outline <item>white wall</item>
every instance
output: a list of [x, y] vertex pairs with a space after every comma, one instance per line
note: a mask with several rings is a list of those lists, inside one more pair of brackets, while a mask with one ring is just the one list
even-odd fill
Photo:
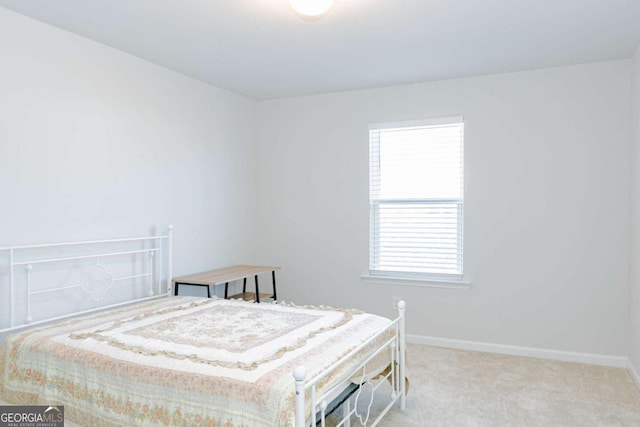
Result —
[[631, 184], [631, 271], [629, 306], [631, 323], [630, 332], [630, 359], [635, 368], [636, 372], [640, 373], [640, 45], [636, 50], [633, 59], [632, 92], [632, 119], [631, 170], [632, 175]]
[[[628, 60], [578, 66], [262, 102], [258, 109], [257, 130], [260, 188], [262, 261], [282, 265], [280, 297], [297, 302], [356, 307], [391, 316], [392, 295], [408, 300], [408, 332], [419, 335], [600, 354], [627, 356], [628, 346], [629, 209], [630, 65]], [[470, 291], [368, 284], [359, 279], [368, 267], [368, 123], [464, 115], [466, 144], [465, 274], [473, 285]]]
[[0, 246], [149, 234], [155, 226], [163, 233], [171, 222], [175, 227], [175, 271], [178, 275], [249, 260], [255, 211], [255, 157], [253, 125], [256, 101], [216, 88], [89, 40], [0, 8]]
[[[265, 102], [258, 104], [259, 175], [255, 171], [254, 134], [255, 102], [199, 82], [115, 50], [0, 8], [0, 245], [136, 235], [173, 223], [176, 228], [176, 275], [250, 260], [258, 236], [260, 260], [284, 266], [279, 279], [281, 297], [299, 302], [352, 306], [390, 315], [391, 295], [409, 300], [409, 332], [422, 335], [626, 356], [628, 335], [635, 341], [634, 361], [639, 366], [638, 291], [631, 305], [636, 327], [631, 334], [627, 309], [629, 169], [628, 165], [630, 62], [623, 61]], [[368, 216], [368, 152], [367, 129], [368, 123], [458, 115], [466, 118], [466, 235], [465, 270], [474, 287], [469, 291], [363, 284], [358, 277], [367, 270]], [[640, 69], [636, 52], [635, 81]], [[638, 108], [633, 121], [638, 126]]]

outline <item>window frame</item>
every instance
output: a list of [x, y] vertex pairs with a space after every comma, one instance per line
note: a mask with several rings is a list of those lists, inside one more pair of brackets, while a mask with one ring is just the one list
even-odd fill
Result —
[[[368, 274], [361, 276], [364, 281], [374, 283], [398, 283], [408, 285], [420, 285], [427, 284], [439, 287], [470, 288], [471, 283], [464, 280], [464, 239], [465, 163], [465, 124], [463, 116], [453, 116], [449, 117], [397, 122], [377, 123], [369, 124], [369, 215], [370, 219], [369, 230], [369, 265]], [[416, 198], [382, 199], [373, 197], [374, 183], [373, 157], [380, 159], [380, 145], [377, 146], [377, 152], [374, 151], [372, 132], [393, 129], [395, 130], [438, 126], [461, 125], [461, 189], [460, 198]], [[376, 254], [380, 251], [375, 251], [373, 233], [381, 229], [376, 222], [378, 217], [375, 213], [380, 206], [385, 204], [418, 204], [423, 206], [431, 204], [454, 204], [458, 206], [457, 227], [457, 233], [458, 273], [403, 272], [399, 271], [373, 269], [380, 264], [375, 261]], [[379, 177], [379, 168], [376, 172]]]

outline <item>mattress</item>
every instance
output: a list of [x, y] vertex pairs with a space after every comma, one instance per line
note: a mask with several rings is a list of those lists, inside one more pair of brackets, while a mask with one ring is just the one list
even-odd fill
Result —
[[[295, 393], [292, 372], [296, 366], [305, 365], [308, 379], [320, 373], [392, 322], [388, 319], [358, 311], [319, 307], [299, 307], [283, 304], [256, 304], [212, 298], [171, 297], [42, 326], [10, 336], [0, 345], [0, 399], [13, 404], [64, 404], [66, 418], [80, 425], [104, 426], [127, 425], [291, 426], [294, 422]], [[319, 384], [319, 393], [349, 379], [349, 372], [375, 350], [377, 343], [369, 345]], [[384, 369], [386, 364], [380, 361], [366, 367], [371, 376]]]

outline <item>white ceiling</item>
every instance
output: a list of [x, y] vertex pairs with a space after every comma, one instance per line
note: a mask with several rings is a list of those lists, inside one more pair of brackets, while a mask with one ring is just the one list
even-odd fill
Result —
[[321, 20], [305, 21], [290, 11], [287, 0], [0, 0], [0, 5], [223, 88], [258, 99], [278, 98], [324, 92], [348, 90], [626, 58], [630, 57], [640, 41], [640, 0], [336, 0], [333, 9]]

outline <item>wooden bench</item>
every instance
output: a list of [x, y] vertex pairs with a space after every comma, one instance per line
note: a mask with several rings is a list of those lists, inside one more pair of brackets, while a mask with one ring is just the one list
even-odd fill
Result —
[[[210, 287], [225, 284], [224, 299], [233, 299], [238, 298], [247, 301], [254, 301], [258, 304], [261, 299], [272, 298], [277, 301], [275, 271], [280, 270], [280, 267], [268, 266], [242, 265], [237, 265], [179, 277], [173, 279], [174, 287], [174, 295], [178, 295], [180, 285], [207, 286], [207, 297], [211, 297]], [[258, 275], [271, 272], [272, 278], [272, 293], [260, 293]], [[231, 281], [243, 279], [243, 292], [228, 297], [228, 286]], [[254, 276], [255, 284], [255, 292], [246, 292], [247, 278]]]

